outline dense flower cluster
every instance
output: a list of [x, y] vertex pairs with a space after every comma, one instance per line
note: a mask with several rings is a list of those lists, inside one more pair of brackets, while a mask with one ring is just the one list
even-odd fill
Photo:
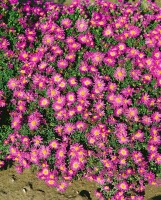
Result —
[[[57, 5], [50, 2], [43, 3], [39, 0], [33, 5], [29, 1], [21, 6], [17, 0], [9, 0], [9, 4], [5, 1], [0, 4], [0, 25], [3, 31], [0, 37], [0, 51], [8, 63], [8, 68], [18, 74], [8, 79], [6, 83], [7, 87], [12, 93], [10, 114], [12, 131], [3, 143], [9, 145], [9, 153], [5, 159], [12, 159], [16, 164], [16, 169], [20, 174], [24, 168], [28, 168], [32, 165], [36, 165], [39, 169], [37, 177], [45, 181], [49, 186], [56, 187], [58, 191], [64, 191], [73, 179], [81, 175], [92, 181], [96, 181], [101, 187], [94, 193], [98, 199], [126, 200], [144, 200], [145, 184], [158, 185], [157, 179], [161, 164], [161, 128], [160, 124], [161, 118], [161, 29], [160, 21], [161, 11], [154, 3], [150, 3], [150, 9], [143, 8], [141, 2], [134, 4], [122, 4], [120, 0], [118, 5], [100, 0], [95, 1], [95, 4], [91, 4], [87, 1], [83, 2], [76, 0], [69, 6]], [[0, 94], [0, 107], [5, 106], [5, 102], [2, 98], [3, 90]], [[5, 17], [7, 12], [9, 16], [9, 21]], [[4, 164], [1, 160], [0, 167]]]

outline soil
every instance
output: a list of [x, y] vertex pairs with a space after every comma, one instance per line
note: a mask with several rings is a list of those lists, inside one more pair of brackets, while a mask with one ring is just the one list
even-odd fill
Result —
[[93, 182], [91, 182], [85, 179], [78, 180], [74, 180], [72, 184], [68, 187], [66, 191], [63, 193], [57, 191], [56, 188], [47, 186], [45, 182], [43, 180], [39, 180], [36, 176], [36, 172], [30, 169], [25, 169], [23, 173], [22, 174], [18, 174], [14, 168], [15, 167], [12, 167], [5, 170], [0, 171], [0, 200], [96, 200], [96, 197], [94, 196], [94, 192], [97, 188], [97, 184]]
[[[97, 183], [88, 181], [89, 180], [84, 179], [78, 180], [74, 180], [72, 184], [68, 187], [66, 191], [63, 193], [57, 191], [56, 188], [47, 186], [45, 182], [41, 180], [36, 177], [36, 171], [34, 171], [30, 168], [31, 169], [25, 169], [23, 173], [22, 174], [18, 174], [13, 166], [5, 170], [1, 170], [0, 173], [0, 200], [96, 200], [98, 199], [94, 196], [94, 192], [97, 188]], [[145, 193], [145, 200], [161, 200], [161, 187], [152, 186], [148, 185], [146, 188]]]

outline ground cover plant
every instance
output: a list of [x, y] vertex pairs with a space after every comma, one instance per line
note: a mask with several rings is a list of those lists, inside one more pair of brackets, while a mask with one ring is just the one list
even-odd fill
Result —
[[99, 0], [94, 3], [75, 1], [69, 6], [57, 5], [51, 2], [44, 2], [38, 1], [20, 4], [17, 0], [5, 0], [0, 2], [0, 79], [0, 95], [1, 121], [0, 128], [1, 134], [0, 153], [1, 159], [0, 166], [3, 167], [5, 163], [10, 160], [14, 161], [17, 172], [22, 173], [24, 168], [36, 166], [38, 170], [37, 177], [43, 180], [51, 187], [56, 187], [58, 191], [64, 191], [73, 179], [80, 177], [85, 177], [89, 180], [98, 182], [99, 187], [95, 194], [98, 199], [104, 199], [119, 200], [123, 199], [138, 200], [144, 199], [145, 184], [160, 185], [161, 169], [161, 140], [160, 136], [161, 106], [161, 9], [149, 1], [146, 7], [141, 1], [135, 4], [129, 3], [124, 4], [120, 1], [116, 4]]

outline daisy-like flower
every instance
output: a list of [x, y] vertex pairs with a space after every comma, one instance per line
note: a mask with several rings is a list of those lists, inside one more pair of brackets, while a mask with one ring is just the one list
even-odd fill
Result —
[[130, 188], [129, 187], [126, 181], [122, 181], [124, 182], [120, 182], [117, 187], [119, 188], [117, 189], [120, 189], [122, 191], [126, 191]]
[[68, 80], [69, 85], [74, 87], [75, 86], [79, 85], [78, 84], [76, 77], [70, 77]]
[[68, 102], [73, 103], [76, 101], [76, 97], [74, 92], [69, 92], [66, 94], [66, 98]]
[[139, 70], [131, 70], [130, 73], [130, 77], [131, 77], [135, 80], [139, 80], [139, 79], [141, 75], [141, 71]]
[[48, 34], [47, 34], [43, 37], [42, 42], [45, 46], [46, 45], [51, 46], [54, 40], [54, 37], [52, 35]]
[[12, 90], [16, 89], [18, 87], [19, 83], [19, 81], [18, 80], [14, 78], [10, 78], [7, 84], [8, 88]]
[[38, 69], [42, 72], [45, 71], [46, 67], [47, 67], [47, 63], [46, 62], [42, 62], [38, 65]]
[[133, 118], [138, 115], [138, 110], [135, 106], [134, 108], [130, 107], [132, 108], [128, 108], [125, 112], [126, 117], [130, 119]]
[[134, 135], [134, 139], [141, 141], [142, 141], [143, 137], [144, 139], [144, 134], [141, 130], [137, 130], [135, 134]]
[[91, 55], [91, 59], [93, 64], [96, 65], [101, 64], [101, 62], [102, 62], [104, 57], [104, 53], [98, 52], [93, 52]]
[[71, 44], [75, 42], [75, 38], [72, 36], [68, 36], [66, 39], [66, 43], [69, 44]]
[[51, 142], [50, 140], [49, 147], [52, 149], [58, 149], [59, 147], [59, 142], [56, 140], [52, 140]]
[[30, 130], [36, 130], [40, 124], [40, 119], [36, 116], [34, 115], [36, 114], [31, 114], [28, 118], [28, 123]]
[[11, 127], [16, 130], [19, 130], [21, 127], [21, 121], [20, 117], [14, 117], [13, 121], [12, 119]]
[[62, 18], [61, 25], [65, 28], [70, 28], [72, 24], [72, 21], [68, 18], [64, 18], [63, 20]]
[[123, 157], [128, 157], [129, 153], [128, 149], [125, 147], [120, 149], [119, 148], [118, 154]]
[[52, 107], [54, 110], [55, 111], [61, 111], [63, 107], [62, 105], [57, 103], [58, 102], [53, 102]]
[[107, 27], [103, 30], [103, 36], [105, 37], [109, 37], [113, 35], [113, 32], [112, 27], [109, 26]]
[[119, 67], [115, 70], [114, 75], [114, 77], [116, 80], [123, 81], [126, 76], [126, 70], [123, 68]]
[[88, 26], [88, 22], [84, 19], [79, 19], [75, 22], [77, 23], [75, 24], [78, 31], [79, 32], [83, 32], [87, 30]]
[[45, 180], [45, 183], [50, 187], [56, 187], [57, 185], [57, 181], [52, 179], [49, 179]]
[[35, 147], [41, 146], [40, 145], [42, 142], [43, 138], [42, 137], [38, 135], [39, 136], [34, 136], [32, 140], [32, 142], [33, 142]]
[[41, 54], [43, 53], [38, 52], [36, 53], [35, 53], [30, 56], [30, 60], [31, 64], [35, 64], [39, 62], [43, 55]]
[[84, 105], [83, 105], [79, 103], [76, 105], [76, 111], [79, 115], [80, 114], [82, 113], [84, 109]]
[[74, 62], [75, 61], [76, 55], [75, 53], [71, 52], [72, 53], [68, 53], [65, 57], [66, 60], [70, 62]]
[[74, 51], [75, 52], [81, 49], [81, 44], [77, 42], [75, 42], [73, 43], [68, 45], [69, 51], [73, 52]]
[[19, 57], [20, 60], [22, 61], [26, 61], [28, 58], [29, 57], [28, 52], [24, 51], [22, 52], [20, 52]]
[[124, 99], [122, 95], [115, 95], [115, 97], [113, 101], [114, 102], [112, 102], [115, 107], [119, 107], [123, 105], [123, 99]]
[[105, 104], [104, 103], [102, 100], [98, 100], [93, 106], [96, 110], [96, 111], [100, 111], [100, 110], [104, 109]]
[[55, 73], [57, 74], [54, 74], [51, 78], [55, 84], [58, 84], [62, 81], [63, 77], [62, 79], [61, 74]]
[[107, 89], [112, 92], [115, 92], [117, 88], [117, 84], [112, 82], [108, 82]]
[[161, 121], [161, 114], [158, 112], [153, 112], [152, 116], [151, 114], [152, 121], [154, 121], [158, 123]]
[[82, 86], [87, 87], [91, 86], [92, 84], [92, 80], [90, 78], [84, 77], [82, 78], [80, 79], [82, 80], [80, 80], [82, 84]]
[[41, 171], [42, 175], [46, 176], [47, 178], [50, 172], [48, 168], [46, 167], [44, 167]]
[[63, 69], [67, 68], [68, 64], [67, 60], [63, 59], [60, 59], [57, 63], [58, 68]]
[[78, 98], [86, 99], [87, 98], [89, 94], [89, 90], [85, 87], [81, 87], [77, 90], [77, 94]]
[[100, 136], [101, 132], [101, 129], [100, 128], [96, 126], [97, 127], [93, 127], [90, 132], [91, 132], [91, 133], [94, 137], [95, 138], [99, 136]]
[[59, 104], [62, 108], [65, 104], [66, 102], [66, 96], [64, 95], [60, 95], [56, 98], [55, 99], [55, 103]]
[[50, 155], [50, 148], [43, 145], [39, 148], [39, 157], [43, 159], [47, 159]]
[[79, 67], [79, 71], [82, 73], [84, 73], [88, 72], [88, 63], [83, 61], [82, 61]]
[[64, 133], [68, 135], [73, 133], [75, 130], [75, 125], [71, 123], [66, 123], [64, 127]]
[[142, 117], [142, 122], [144, 125], [148, 125], [148, 126], [152, 123], [151, 118], [145, 115]]
[[39, 103], [38, 101], [39, 106], [45, 108], [49, 106], [50, 102], [47, 98], [43, 98], [43, 96], [40, 100], [39, 98]]
[[67, 83], [65, 79], [61, 79], [63, 80], [58, 84], [58, 86], [60, 90], [64, 90], [66, 87], [66, 85]]
[[59, 96], [60, 95], [60, 91], [56, 88], [53, 88], [52, 86], [48, 88], [46, 93], [50, 99], [51, 98], [54, 99], [54, 98]]
[[66, 150], [63, 148], [59, 149], [56, 151], [55, 157], [59, 160], [63, 160], [66, 156]]
[[66, 189], [68, 185], [67, 182], [63, 181], [57, 186], [57, 191], [64, 192]]
[[81, 168], [81, 164], [79, 160], [75, 159], [73, 159], [70, 164], [70, 166], [73, 171], [77, 171]]

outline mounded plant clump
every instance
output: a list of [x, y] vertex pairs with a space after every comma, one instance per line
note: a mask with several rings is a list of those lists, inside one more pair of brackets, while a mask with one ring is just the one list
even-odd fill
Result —
[[75, 1], [69, 6], [59, 5], [49, 2], [42, 3], [41, 1], [29, 2], [20, 5], [17, 0], [3, 0], [0, 4], [0, 79], [0, 94], [1, 120], [0, 166], [4, 167], [5, 161], [14, 161], [17, 172], [22, 173], [24, 168], [36, 166], [38, 170], [37, 177], [43, 180], [51, 187], [56, 187], [58, 191], [64, 191], [74, 178], [85, 177], [89, 180], [98, 182], [99, 187], [95, 194], [98, 199], [126, 200], [144, 200], [144, 192], [146, 184], [159, 185], [161, 172], [161, 128], [160, 124], [161, 118], [161, 22], [161, 10], [154, 3], [148, 2], [147, 6], [141, 2], [134, 4], [128, 3], [124, 4], [120, 1], [116, 4], [99, 0], [94, 3]]

